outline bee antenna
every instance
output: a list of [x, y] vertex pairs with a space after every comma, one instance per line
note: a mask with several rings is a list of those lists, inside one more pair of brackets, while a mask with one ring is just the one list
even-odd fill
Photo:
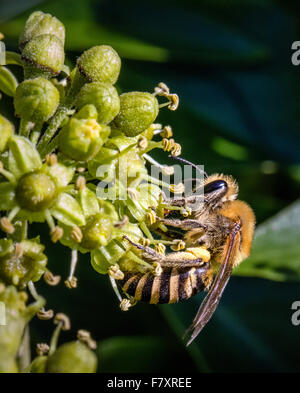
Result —
[[198, 171], [196, 172], [199, 172], [202, 176], [203, 174], [205, 179], [206, 178], [208, 177], [207, 173], [203, 170], [201, 170], [198, 166], [193, 163], [189, 162], [189, 161], [177, 156], [175, 156], [169, 155], [168, 157], [172, 158], [186, 164], [190, 165]]

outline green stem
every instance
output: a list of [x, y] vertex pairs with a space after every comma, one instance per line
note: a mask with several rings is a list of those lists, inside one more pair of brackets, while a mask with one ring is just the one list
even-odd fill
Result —
[[17, 359], [20, 371], [23, 372], [29, 365], [31, 360], [31, 356], [30, 339], [29, 325], [28, 324], [25, 328], [21, 344], [19, 348]]
[[55, 351], [56, 350], [59, 337], [61, 329], [62, 329], [63, 324], [64, 323], [60, 322], [59, 323], [55, 329], [51, 338], [50, 344], [49, 355], [49, 356], [53, 354]]
[[55, 136], [45, 148], [42, 153], [46, 155], [51, 153], [58, 147], [59, 141], [59, 134]]
[[46, 130], [39, 143], [38, 144], [38, 151], [39, 151], [41, 155], [43, 155], [47, 146], [47, 145], [53, 137], [58, 129], [61, 125], [63, 121], [67, 116], [69, 110], [70, 109], [65, 106], [60, 106], [53, 117], [52, 118]]
[[21, 117], [19, 132], [20, 135], [25, 137], [28, 138], [30, 133], [30, 132], [34, 126], [34, 123], [31, 122], [22, 118]]
[[37, 142], [40, 136], [43, 125], [43, 122], [37, 122], [34, 127], [31, 133], [30, 138], [31, 142], [35, 145]]

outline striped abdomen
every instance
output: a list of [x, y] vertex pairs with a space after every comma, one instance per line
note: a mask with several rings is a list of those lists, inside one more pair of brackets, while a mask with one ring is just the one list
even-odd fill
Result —
[[138, 301], [144, 301], [152, 304], [175, 303], [181, 300], [189, 298], [208, 288], [212, 279], [212, 271], [208, 262], [207, 264], [198, 268], [174, 268], [164, 269], [160, 276], [155, 276], [150, 272], [143, 274], [139, 274], [127, 273], [121, 282], [122, 290], [129, 295]]

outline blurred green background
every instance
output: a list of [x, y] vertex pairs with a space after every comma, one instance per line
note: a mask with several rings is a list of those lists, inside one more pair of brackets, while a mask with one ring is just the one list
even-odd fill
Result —
[[[151, 91], [158, 82], [163, 81], [180, 96], [180, 106], [176, 112], [162, 110], [158, 119], [160, 123], [173, 125], [176, 141], [182, 145], [183, 157], [198, 164], [204, 164], [208, 173], [219, 172], [231, 174], [239, 181], [240, 198], [247, 201], [256, 213], [258, 227], [251, 257], [237, 269], [212, 320], [192, 345], [187, 350], [180, 337], [191, 322], [202, 299], [202, 295], [176, 305], [154, 306], [139, 304], [127, 313], [122, 313], [107, 278], [93, 271], [87, 257], [81, 256], [78, 270], [79, 288], [71, 291], [61, 285], [54, 288], [38, 283], [38, 290], [47, 300], [48, 307], [68, 314], [72, 321], [72, 330], [62, 335], [61, 342], [75, 338], [76, 329], [88, 329], [99, 343], [99, 372], [195, 372], [300, 371], [300, 326], [292, 326], [291, 319], [293, 302], [300, 299], [300, 203], [298, 199], [300, 188], [300, 68], [291, 64], [291, 43], [300, 39], [300, 4], [294, 1], [246, 0], [148, 0], [68, 0], [42, 1], [0, 0], [0, 31], [4, 33], [7, 50], [17, 50], [17, 38], [29, 13], [39, 9], [57, 16], [66, 26], [67, 64], [72, 65], [83, 50], [98, 44], [111, 44], [123, 59], [118, 88], [119, 92], [134, 90]], [[44, 227], [35, 226], [33, 232], [40, 233], [48, 247], [49, 265], [52, 272], [67, 277], [70, 252], [59, 245], [50, 245]], [[54, 324], [35, 319], [31, 324], [32, 346], [41, 341], [49, 341]], [[6, 97], [0, 101], [0, 111], [13, 120], [12, 100]], [[164, 153], [154, 153], [159, 162], [171, 163]], [[12, 70], [21, 78], [18, 66], [10, 66]]]

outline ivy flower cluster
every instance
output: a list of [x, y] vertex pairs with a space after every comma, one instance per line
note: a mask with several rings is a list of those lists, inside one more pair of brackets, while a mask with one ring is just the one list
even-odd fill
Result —
[[[176, 188], [151, 177], [146, 166], [147, 161], [167, 174], [172, 174], [172, 167], [161, 165], [150, 156], [151, 150], [159, 148], [175, 156], [181, 153], [181, 146], [173, 140], [171, 127], [156, 123], [161, 107], [176, 110], [179, 100], [164, 83], [159, 83], [152, 92], [127, 92], [120, 95], [116, 86], [121, 68], [121, 60], [117, 52], [108, 45], [97, 45], [82, 53], [73, 69], [65, 65], [65, 27], [59, 20], [51, 15], [38, 11], [30, 15], [19, 38], [20, 53], [6, 52], [7, 64], [17, 64], [24, 69], [24, 80], [19, 83], [8, 67], [2, 67], [7, 78], [5, 93], [12, 96], [16, 121], [12, 122], [0, 114], [0, 226], [1, 230], [0, 249], [0, 300], [4, 301], [9, 314], [7, 327], [0, 326], [0, 371], [18, 372], [22, 368], [17, 361], [17, 353], [25, 327], [31, 317], [37, 313], [41, 319], [50, 319], [55, 313], [44, 308], [45, 302], [33, 285], [43, 277], [48, 284], [55, 285], [61, 280], [51, 272], [51, 261], [47, 261], [47, 251], [38, 238], [30, 238], [30, 227], [33, 222], [44, 223], [49, 227], [49, 235], [53, 243], [59, 242], [70, 249], [71, 258], [70, 275], [64, 279], [66, 287], [73, 288], [79, 284], [75, 271], [79, 253], [88, 253], [95, 272], [108, 275], [118, 295], [116, 280], [124, 278], [124, 271], [143, 270], [147, 264], [127, 239], [156, 247], [163, 252], [164, 242], [153, 237], [151, 230], [157, 212], [164, 208], [161, 186], [167, 186], [173, 193]], [[38, 355], [27, 368], [27, 372], [94, 372], [97, 366], [96, 356], [91, 351], [96, 345], [87, 332], [78, 331], [78, 340], [56, 348], [59, 331], [69, 328], [68, 317], [57, 313], [53, 320], [57, 325], [49, 345], [39, 344], [37, 350]], [[34, 297], [35, 303], [26, 306], [26, 290]], [[132, 305], [129, 300], [120, 299], [123, 311]], [[159, 266], [150, 267], [158, 274]], [[163, 224], [157, 224], [163, 232]], [[11, 322], [15, 328], [8, 328]]]

